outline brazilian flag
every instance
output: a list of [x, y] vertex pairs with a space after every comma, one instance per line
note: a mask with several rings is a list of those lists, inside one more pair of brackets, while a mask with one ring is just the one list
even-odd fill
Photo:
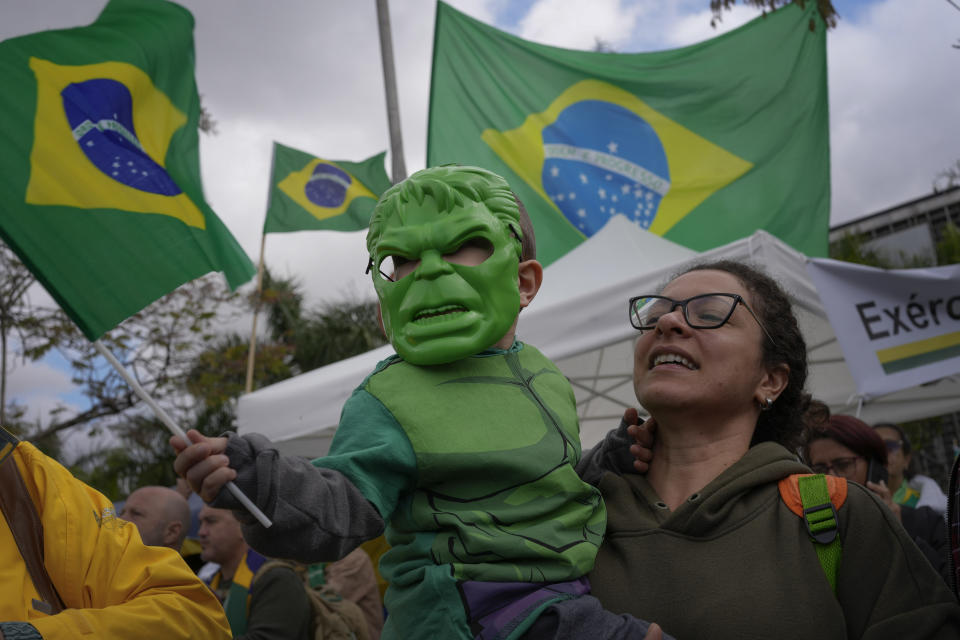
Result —
[[310, 230], [354, 231], [367, 228], [371, 213], [379, 197], [391, 184], [384, 168], [385, 151], [359, 163], [337, 160], [326, 160], [275, 142], [269, 204], [264, 227], [264, 233]]
[[80, 28], [39, 33], [0, 42], [0, 114], [0, 207], [0, 236], [15, 251], [88, 338], [93, 341], [126, 318], [182, 284], [211, 271], [222, 271], [234, 289], [256, 273], [251, 261], [205, 201], [201, 187], [198, 146], [199, 99], [194, 79], [193, 16], [182, 7], [162, 0], [111, 0], [93, 24]]
[[540, 260], [549, 264], [604, 226], [613, 216], [622, 215], [640, 227], [696, 250], [709, 249], [765, 229], [806, 254], [826, 255], [830, 200], [825, 28], [814, 2], [792, 3], [719, 37], [686, 48], [652, 53], [626, 54], [567, 50], [528, 42], [477, 21], [440, 2], [437, 9], [428, 132], [427, 165], [457, 163], [483, 166], [506, 177], [529, 210], [536, 229]]

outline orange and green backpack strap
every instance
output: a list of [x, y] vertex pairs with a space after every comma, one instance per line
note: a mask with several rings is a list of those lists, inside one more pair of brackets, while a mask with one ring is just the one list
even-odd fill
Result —
[[847, 495], [847, 479], [819, 474], [793, 474], [781, 480], [778, 485], [782, 500], [792, 512], [803, 519], [831, 588], [836, 592], [836, 584], [841, 555], [841, 541], [839, 535], [839, 521], [837, 511], [845, 502]]

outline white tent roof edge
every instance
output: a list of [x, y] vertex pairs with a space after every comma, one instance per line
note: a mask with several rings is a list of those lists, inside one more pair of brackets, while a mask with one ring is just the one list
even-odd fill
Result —
[[[606, 227], [546, 269], [544, 285], [533, 304], [521, 313], [517, 335], [541, 349], [572, 381], [577, 398], [584, 446], [592, 446], [616, 421], [625, 406], [637, 406], [631, 383], [633, 330], [627, 319], [627, 298], [656, 291], [671, 276], [695, 263], [727, 259], [753, 262], [779, 281], [790, 295], [808, 345], [809, 374], [808, 391], [829, 404], [834, 412], [855, 413], [858, 402], [856, 389], [816, 291], [805, 269], [806, 256], [764, 231], [699, 254], [638, 228], [628, 221], [613, 219]], [[301, 375], [242, 396], [238, 406], [238, 432], [261, 432], [287, 451], [307, 456], [323, 455], [336, 428], [343, 403], [380, 360], [393, 352], [389, 345]], [[960, 376], [865, 401], [860, 417], [868, 422], [912, 420], [960, 410]]]

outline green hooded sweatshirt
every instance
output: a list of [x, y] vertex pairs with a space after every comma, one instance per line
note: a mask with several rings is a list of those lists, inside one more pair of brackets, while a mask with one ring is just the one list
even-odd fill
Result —
[[777, 482], [790, 474], [811, 472], [785, 448], [770, 442], [755, 445], [738, 461], [674, 511], [669, 510], [642, 475], [605, 472], [598, 483], [609, 511], [606, 536], [590, 578], [594, 594], [608, 611], [628, 613], [660, 624], [665, 631], [680, 639], [744, 640], [748, 638], [822, 640], [852, 638], [891, 639], [960, 638], [960, 605], [887, 508], [868, 489], [850, 482], [846, 501], [839, 511], [842, 552], [836, 594], [831, 590], [802, 519], [792, 513], [780, 498]]

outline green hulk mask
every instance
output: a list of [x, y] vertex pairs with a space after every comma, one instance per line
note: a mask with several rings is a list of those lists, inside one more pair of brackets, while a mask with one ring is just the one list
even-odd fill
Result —
[[519, 209], [506, 181], [494, 174], [479, 168], [446, 166], [423, 170], [385, 192], [373, 213], [367, 239], [374, 283], [379, 298], [385, 331], [397, 353], [411, 364], [430, 365], [455, 361], [496, 345], [511, 330], [520, 308], [518, 266], [520, 258]]

